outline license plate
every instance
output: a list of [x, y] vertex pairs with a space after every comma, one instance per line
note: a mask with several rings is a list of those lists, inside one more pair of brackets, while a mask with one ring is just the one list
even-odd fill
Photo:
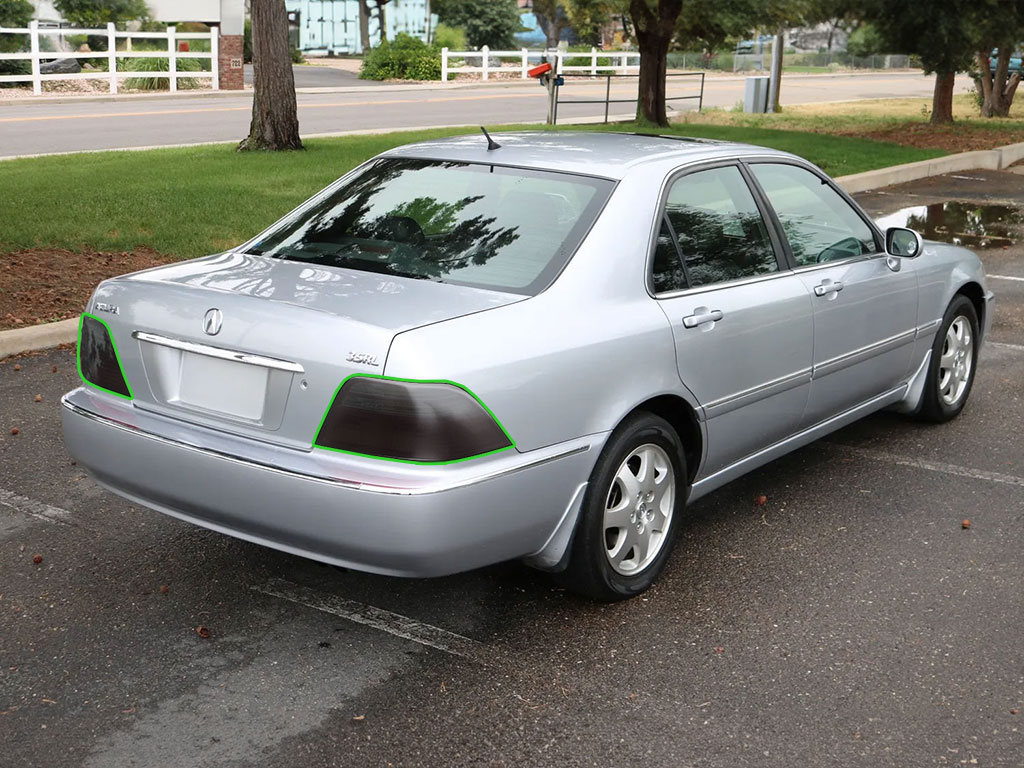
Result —
[[179, 403], [242, 419], [259, 420], [263, 415], [269, 372], [266, 368], [185, 352], [182, 358]]

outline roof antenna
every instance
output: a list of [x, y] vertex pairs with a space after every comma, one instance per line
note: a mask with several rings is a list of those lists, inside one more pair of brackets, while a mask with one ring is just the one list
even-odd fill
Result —
[[501, 148], [501, 145], [493, 140], [488, 132], [484, 126], [479, 127], [486, 138], [488, 143], [487, 149], [489, 151]]

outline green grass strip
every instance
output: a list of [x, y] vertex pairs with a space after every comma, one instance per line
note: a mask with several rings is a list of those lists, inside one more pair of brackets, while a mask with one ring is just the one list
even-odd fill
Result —
[[[233, 144], [126, 152], [118, 151], [0, 161], [0, 253], [36, 248], [64, 248], [73, 251], [128, 251], [145, 247], [172, 258], [190, 258], [226, 250], [249, 239], [316, 192], [372, 156], [398, 145], [439, 137], [477, 132], [475, 128], [438, 129], [306, 140], [306, 151], [285, 153], [236, 153]], [[835, 177], [938, 156], [946, 153], [856, 138], [730, 125], [682, 124], [661, 132], [756, 144], [801, 155]], [[561, 126], [554, 130], [646, 131], [645, 127], [628, 123], [609, 126]], [[544, 126], [505, 126], [489, 130], [538, 130]]]

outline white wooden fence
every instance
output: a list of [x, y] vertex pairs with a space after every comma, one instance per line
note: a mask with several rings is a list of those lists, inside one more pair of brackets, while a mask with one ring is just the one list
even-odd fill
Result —
[[[219, 89], [218, 55], [219, 31], [216, 27], [207, 33], [179, 33], [174, 26], [167, 27], [166, 32], [141, 32], [119, 31], [112, 22], [104, 29], [58, 28], [41, 28], [35, 20], [26, 28], [0, 28], [0, 35], [30, 35], [30, 47], [29, 52], [0, 53], [0, 60], [31, 60], [31, 75], [0, 75], [0, 82], [32, 82], [34, 95], [42, 94], [42, 81], [56, 80], [103, 79], [108, 80], [110, 93], [118, 93], [119, 78], [169, 78], [170, 91], [177, 92], [178, 78], [210, 78], [213, 91]], [[40, 38], [45, 35], [79, 35], [102, 36], [107, 38], [106, 50], [86, 52], [41, 51]], [[72, 73], [42, 74], [40, 65], [44, 60], [70, 59], [107, 59], [107, 70], [95, 70]], [[132, 58], [168, 58], [168, 71], [162, 72], [118, 70], [118, 60]], [[167, 51], [131, 51], [132, 39], [167, 40]], [[210, 71], [177, 71], [177, 61], [186, 58], [209, 59]], [[210, 52], [193, 52], [177, 51], [179, 40], [210, 40]], [[117, 50], [117, 40], [125, 40], [124, 50]]]
[[[469, 73], [480, 74], [482, 80], [488, 80], [490, 75], [497, 72], [508, 73], [518, 72], [521, 79], [527, 79], [529, 69], [539, 63], [543, 56], [551, 61], [557, 73], [568, 72], [587, 72], [595, 75], [612, 71], [621, 74], [635, 73], [639, 71], [639, 53], [622, 51], [606, 52], [591, 48], [591, 52], [574, 52], [555, 50], [527, 50], [491, 51], [486, 45], [477, 51], [451, 51], [444, 47], [441, 52], [441, 81], [447, 82], [449, 74]], [[468, 60], [475, 60], [480, 63], [475, 66], [468, 66]], [[462, 61], [462, 66], [452, 66], [453, 61]], [[515, 62], [508, 66], [501, 63], [508, 60]], [[566, 62], [575, 62], [581, 60], [590, 62], [583, 64]], [[499, 66], [493, 66], [493, 59], [498, 59]]]

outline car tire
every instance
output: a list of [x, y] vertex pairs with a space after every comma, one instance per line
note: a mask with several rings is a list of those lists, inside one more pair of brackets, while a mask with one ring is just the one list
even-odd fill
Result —
[[979, 325], [977, 313], [973, 303], [966, 296], [957, 295], [947, 308], [933, 344], [927, 377], [922, 398], [922, 405], [918, 415], [921, 419], [937, 423], [949, 421], [959, 415], [966, 403], [973, 385], [977, 364], [979, 333]]
[[568, 566], [559, 578], [569, 589], [596, 600], [611, 602], [635, 596], [649, 588], [663, 571], [670, 556], [678, 522], [684, 508], [688, 489], [685, 454], [679, 436], [667, 421], [651, 413], [641, 412], [631, 416], [612, 433], [593, 470], [584, 497]]

